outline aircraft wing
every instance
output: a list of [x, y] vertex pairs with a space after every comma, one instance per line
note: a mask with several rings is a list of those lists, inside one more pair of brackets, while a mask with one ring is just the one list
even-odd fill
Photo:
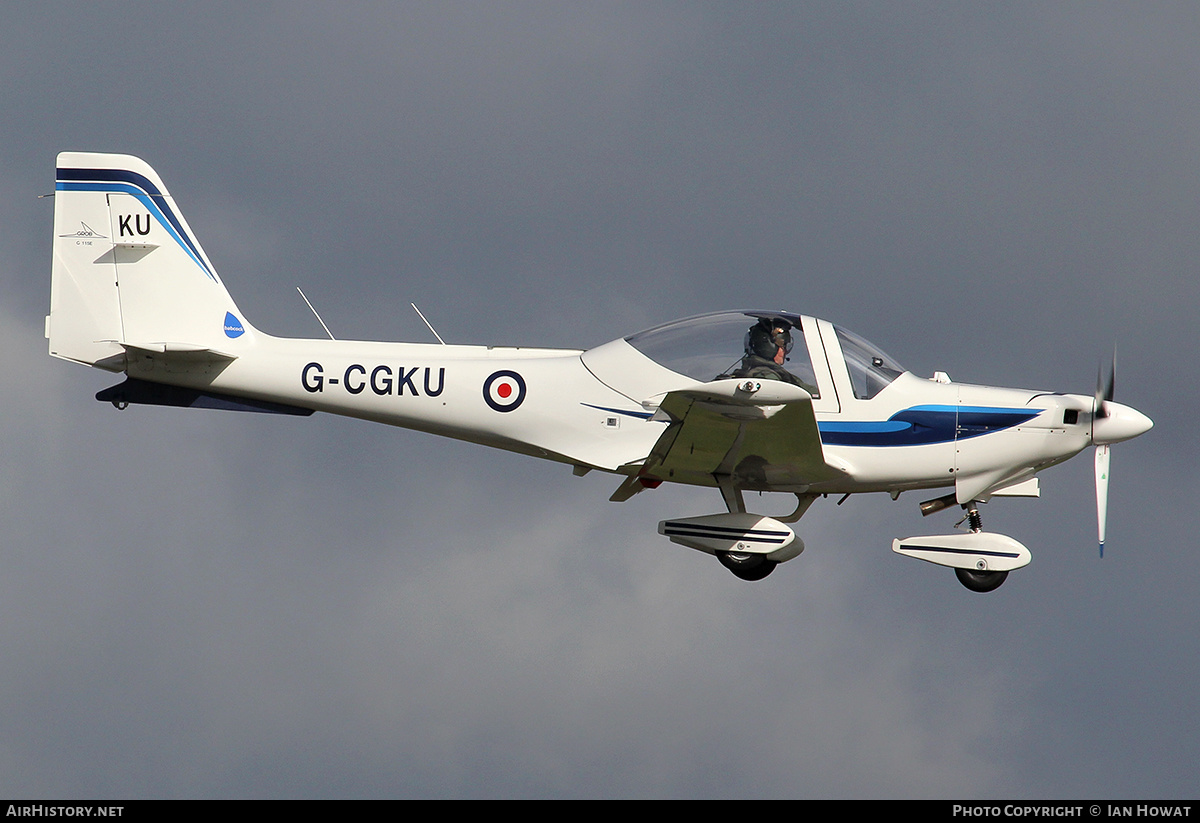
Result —
[[739, 488], [798, 491], [810, 484], [844, 476], [844, 471], [830, 465], [825, 458], [810, 395], [803, 388], [779, 381], [731, 379], [698, 384], [662, 395], [656, 415], [671, 421], [639, 471], [613, 495], [614, 500], [624, 499], [654, 479], [716, 486], [716, 476], [731, 475]]

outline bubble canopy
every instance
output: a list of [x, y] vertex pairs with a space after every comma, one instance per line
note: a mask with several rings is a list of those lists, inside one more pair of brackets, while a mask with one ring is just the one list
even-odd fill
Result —
[[[802, 386], [818, 397], [810, 352], [805, 335], [817, 335], [816, 328], [805, 328], [816, 321], [794, 313], [773, 311], [727, 311], [692, 317], [668, 323], [628, 336], [626, 342], [652, 360], [668, 369], [702, 382], [718, 379], [747, 377], [784, 380]], [[859, 336], [835, 327], [855, 396], [859, 399], [872, 398], [904, 371], [895, 360]], [[824, 352], [818, 336], [813, 351]]]

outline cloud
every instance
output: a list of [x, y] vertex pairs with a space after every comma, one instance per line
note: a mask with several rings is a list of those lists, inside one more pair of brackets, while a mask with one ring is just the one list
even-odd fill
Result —
[[[0, 342], [8, 356], [3, 411], [5, 575], [0, 576], [1, 776], [14, 793], [49, 797], [508, 796], [713, 797], [1183, 796], [1194, 789], [1192, 600], [1191, 432], [1185, 417], [1198, 369], [1191, 363], [1195, 88], [1194, 24], [1169, 10], [913, 9], [563, 6], [315, 7], [230, 12], [220, 4], [138, 11], [143, 48], [121, 49], [132, 7], [71, 5], [13, 11], [0, 50], [10, 197], [0, 207]], [[1096, 560], [1087, 457], [1046, 473], [1042, 500], [995, 502], [984, 522], [1029, 544], [1035, 560], [991, 596], [969, 594], [945, 570], [892, 555], [891, 538], [951, 527], [953, 514], [922, 520], [911, 497], [822, 501], [799, 524], [807, 552], [754, 585], [654, 533], [658, 519], [720, 510], [714, 491], [664, 488], [612, 505], [616, 478], [352, 420], [133, 408], [119, 414], [90, 396], [118, 379], [48, 358], [41, 330], [49, 279], [50, 169], [59, 148], [139, 152], [159, 169], [249, 320], [270, 333], [320, 335], [293, 287], [302, 286], [339, 337], [429, 340], [411, 299], [450, 341], [586, 347], [675, 317], [729, 307], [778, 306], [830, 317], [875, 341], [921, 375], [943, 368], [958, 380], [1089, 392], [1096, 362], [1119, 344], [1118, 398], [1148, 411], [1156, 430], [1115, 452], [1108, 556]]]

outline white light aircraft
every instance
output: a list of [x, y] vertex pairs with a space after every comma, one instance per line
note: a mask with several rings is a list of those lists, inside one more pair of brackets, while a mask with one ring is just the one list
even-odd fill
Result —
[[[64, 152], [57, 157], [51, 306], [45, 329], [52, 356], [127, 375], [125, 381], [96, 395], [118, 406], [149, 404], [305, 415], [319, 411], [366, 419], [501, 448], [570, 465], [578, 476], [594, 469], [621, 475], [613, 502], [668, 482], [717, 488], [727, 510], [713, 515], [662, 520], [657, 531], [677, 543], [714, 555], [739, 578], [757, 581], [804, 549], [791, 527], [817, 498], [833, 494], [943, 490], [919, 506], [926, 515], [956, 506], [966, 511], [965, 531], [893, 541], [893, 551], [954, 569], [959, 580], [972, 591], [992, 591], [1032, 557], [1014, 538], [982, 530], [979, 504], [998, 496], [1039, 496], [1038, 473], [1094, 445], [1100, 550], [1104, 545], [1110, 445], [1149, 431], [1151, 419], [1113, 399], [1111, 368], [1092, 396], [959, 384], [940, 372], [929, 380], [913, 375], [868, 341], [825, 320], [783, 311], [730, 311], [671, 322], [585, 351], [273, 337], [253, 327], [234, 303], [169, 192], [151, 166], [133, 156]], [[795, 494], [797, 505], [789, 516], [769, 517], [747, 512], [744, 491]]]

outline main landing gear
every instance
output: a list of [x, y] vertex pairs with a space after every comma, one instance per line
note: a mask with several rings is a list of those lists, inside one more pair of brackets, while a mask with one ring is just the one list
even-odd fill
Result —
[[779, 519], [747, 513], [742, 493], [727, 476], [718, 479], [729, 513], [661, 521], [658, 531], [674, 542], [715, 556], [722, 565], [740, 579], [748, 581], [762, 580], [774, 571], [779, 564], [795, 557], [803, 551], [804, 543], [787, 524], [798, 521], [818, 495], [797, 494], [797, 507], [792, 514]]
[[778, 562], [768, 559], [765, 555], [736, 552], [720, 551], [715, 553], [720, 563], [737, 577], [747, 581], [757, 581], [763, 579], [777, 568]]

